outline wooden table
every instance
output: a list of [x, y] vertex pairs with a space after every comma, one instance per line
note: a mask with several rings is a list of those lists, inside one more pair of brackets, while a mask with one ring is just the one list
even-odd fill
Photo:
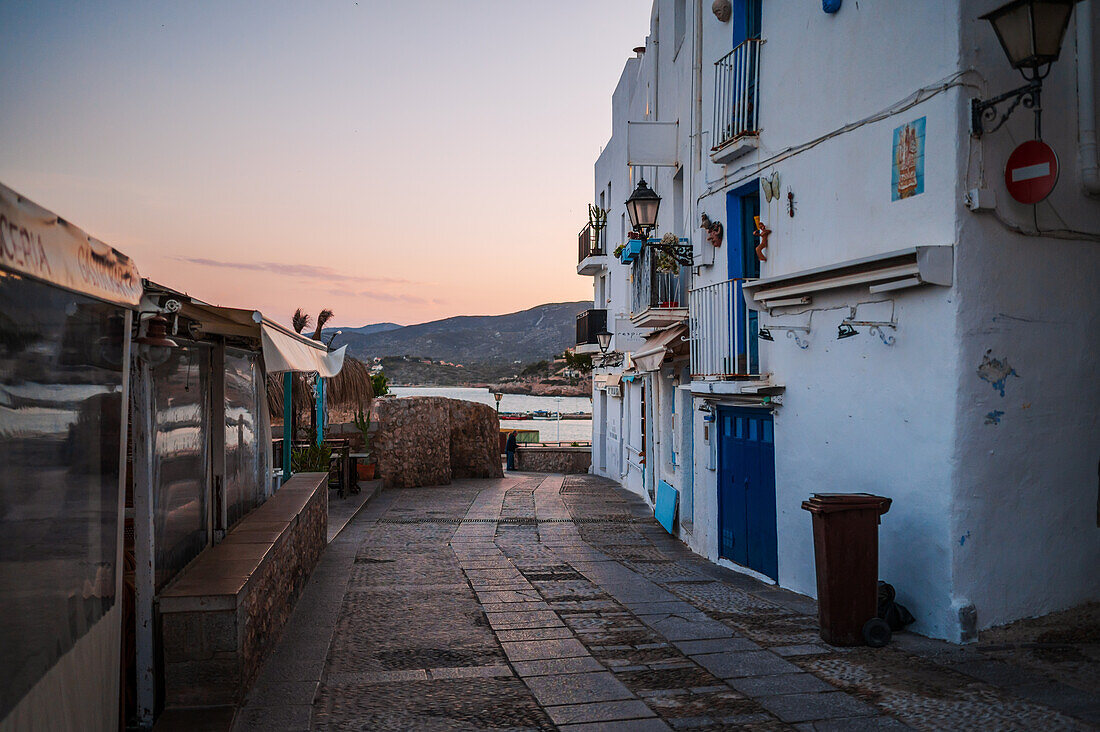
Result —
[[358, 482], [357, 462], [361, 459], [365, 460], [370, 458], [370, 453], [364, 452], [349, 452], [348, 455], [351, 491], [358, 494], [360, 490]]

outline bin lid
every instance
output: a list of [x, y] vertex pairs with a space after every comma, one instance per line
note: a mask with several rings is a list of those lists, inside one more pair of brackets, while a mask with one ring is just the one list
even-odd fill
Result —
[[802, 508], [813, 513], [829, 513], [842, 511], [863, 510], [877, 510], [880, 515], [888, 512], [892, 502], [890, 498], [864, 493], [815, 493], [810, 499], [802, 503]]

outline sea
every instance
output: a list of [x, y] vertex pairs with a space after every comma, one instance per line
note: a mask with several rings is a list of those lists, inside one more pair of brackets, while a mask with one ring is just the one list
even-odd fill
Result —
[[[537, 396], [518, 394], [503, 394], [500, 404], [500, 412], [528, 412], [545, 411], [551, 413], [586, 413], [590, 418], [575, 420], [506, 420], [501, 423], [506, 428], [538, 431], [541, 442], [553, 442], [592, 441], [592, 401], [590, 397], [567, 397]], [[390, 387], [390, 393], [396, 396], [438, 396], [486, 404], [495, 408], [496, 404], [492, 393], [486, 388], [438, 387]]]

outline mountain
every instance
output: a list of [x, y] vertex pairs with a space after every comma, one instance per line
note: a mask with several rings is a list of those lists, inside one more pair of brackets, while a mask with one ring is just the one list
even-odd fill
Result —
[[[377, 326], [394, 326], [394, 324], [378, 324], [355, 328], [343, 327], [335, 345], [347, 344], [349, 354], [360, 358], [385, 357], [409, 355], [463, 364], [493, 362], [510, 364], [515, 361], [526, 363], [541, 360], [560, 353], [575, 343], [575, 320], [578, 313], [593, 306], [590, 300], [574, 302], [544, 304], [522, 311], [498, 316], [460, 316], [409, 326], [397, 326], [382, 330]], [[330, 334], [337, 329], [326, 329], [325, 333]]]
[[380, 332], [384, 332], [405, 327], [395, 323], [386, 322], [384, 323], [378, 323], [357, 327], [344, 326], [339, 328], [325, 328], [323, 334], [330, 334], [338, 330], [342, 330], [343, 332], [341, 337], [355, 333], [362, 335], [369, 335]]

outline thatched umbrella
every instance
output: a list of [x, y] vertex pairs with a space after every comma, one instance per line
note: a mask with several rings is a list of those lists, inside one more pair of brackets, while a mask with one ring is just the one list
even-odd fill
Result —
[[[353, 416], [361, 409], [364, 413], [368, 412], [374, 396], [368, 367], [362, 361], [350, 356], [345, 356], [343, 367], [340, 373], [328, 380], [326, 387], [327, 395], [326, 402], [328, 411]], [[281, 375], [268, 375], [266, 384], [269, 411], [273, 419], [281, 420], [283, 413], [283, 381]], [[294, 379], [302, 384], [302, 388], [293, 388], [294, 410], [299, 416], [308, 420], [313, 407], [313, 400], [308, 389], [304, 388], [305, 374], [295, 374]]]

